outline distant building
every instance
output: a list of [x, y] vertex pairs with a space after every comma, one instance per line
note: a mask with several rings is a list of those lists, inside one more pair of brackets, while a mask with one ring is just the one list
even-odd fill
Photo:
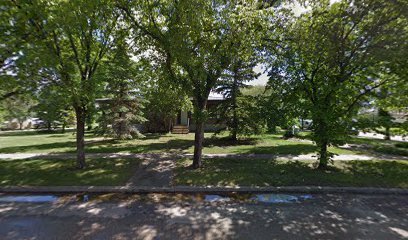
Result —
[[[180, 110], [177, 116], [168, 123], [162, 119], [153, 119], [146, 116], [149, 121], [144, 124], [138, 124], [136, 127], [142, 132], [166, 132], [170, 130], [172, 133], [181, 134], [185, 134], [195, 131], [196, 126], [192, 117], [192, 112], [188, 111]], [[227, 128], [226, 127], [225, 121], [218, 116], [214, 114], [210, 114], [204, 127], [204, 131], [212, 132]], [[220, 94], [215, 93], [211, 93], [208, 99], [207, 107], [210, 113], [215, 111], [210, 111], [216, 108], [219, 104], [225, 100], [224, 96]], [[96, 99], [96, 107], [102, 110], [103, 106], [112, 101], [108, 98], [104, 98], [102, 99]], [[147, 123], [150, 127], [145, 127]]]

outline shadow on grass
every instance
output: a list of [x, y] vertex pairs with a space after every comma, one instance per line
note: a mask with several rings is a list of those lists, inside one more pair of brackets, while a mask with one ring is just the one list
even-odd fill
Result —
[[304, 154], [314, 153], [317, 151], [317, 147], [313, 145], [309, 144], [292, 144], [288, 145], [268, 146], [254, 146], [253, 148], [246, 150], [241, 151], [241, 153], [254, 154], [291, 154], [295, 155]]
[[[139, 139], [141, 143], [129, 143], [127, 144], [123, 141], [113, 139], [93, 140], [87, 141], [85, 147], [87, 153], [107, 153], [124, 152], [137, 153], [160, 152], [164, 152], [179, 153], [193, 146], [193, 141], [186, 139], [172, 139], [165, 142], [156, 142], [143, 144], [143, 141], [161, 138], [163, 136], [157, 135], [150, 135], [145, 138]], [[14, 153], [37, 152], [48, 152], [53, 153], [57, 152], [64, 153], [71, 153], [75, 152], [76, 146], [76, 141], [63, 141], [65, 142], [60, 142], [41, 144], [35, 144], [20, 146], [4, 147], [0, 149], [0, 153]]]
[[[194, 140], [189, 138], [179, 138], [173, 135], [153, 134], [146, 134], [145, 138], [135, 140], [125, 141], [110, 139], [92, 138], [86, 142], [86, 153], [115, 153], [119, 152], [140, 153], [182, 153], [190, 150], [194, 145]], [[264, 140], [261, 138], [253, 138], [234, 141], [227, 137], [215, 138], [206, 138], [204, 141], [204, 146], [210, 153], [219, 153], [217, 147], [223, 148], [220, 152], [247, 154], [289, 154], [294, 155], [315, 153], [317, 149], [315, 145], [307, 143], [283, 141], [274, 135], [263, 138], [268, 140], [266, 143], [273, 146], [256, 146]], [[71, 153], [75, 152], [76, 146], [75, 139], [62, 134], [46, 135], [46, 137], [61, 137], [53, 143], [48, 143], [34, 142], [42, 139], [38, 138], [34, 139], [30, 142], [28, 138], [24, 140], [30, 144], [16, 146], [0, 147], [0, 153], [26, 153], [30, 152]], [[92, 133], [88, 132], [86, 138], [93, 136]], [[18, 143], [19, 139], [15, 139], [14, 142]], [[274, 142], [275, 138], [278, 141]]]
[[[0, 153], [21, 153], [38, 152], [40, 151], [44, 152], [48, 152], [45, 150], [49, 150], [49, 152], [73, 152], [75, 148], [76, 144], [74, 141], [65, 141], [67, 142], [62, 142], [52, 143], [42, 144], [30, 145], [20, 146], [8, 147], [0, 148]], [[62, 150], [56, 151], [58, 149], [63, 149], [65, 148], [69, 148], [72, 150], [60, 151]]]
[[[156, 152], [175, 153], [180, 153], [194, 145], [192, 140], [174, 139], [175, 140], [170, 140], [166, 142], [161, 142], [145, 144], [135, 144], [119, 145], [114, 142], [106, 142], [102, 143], [88, 144], [86, 152], [91, 153], [106, 153], [119, 152], [142, 153]], [[96, 147], [99, 145], [101, 147]]]
[[52, 186], [73, 185], [120, 185], [125, 183], [131, 176], [133, 172], [140, 162], [138, 159], [87, 159], [87, 163], [88, 167], [84, 170], [78, 170], [74, 168], [75, 164], [75, 160], [69, 160], [65, 159], [57, 160], [54, 159], [50, 160], [37, 159], [35, 160], [17, 160], [13, 161], [7, 160], [0, 160], [0, 185], [6, 186], [15, 185], [19, 186], [26, 185], [48, 185]]
[[22, 130], [22, 131], [17, 130], [11, 131], [0, 131], [0, 137], [22, 136], [31, 136], [43, 134], [45, 135], [48, 134], [55, 134], [56, 136], [65, 134], [68, 133], [73, 133], [76, 131], [72, 129], [68, 129], [64, 131], [66, 132], [64, 133], [63, 134], [61, 129], [56, 129], [58, 130], [40, 130], [26, 131]]
[[176, 181], [178, 185], [201, 185], [234, 186], [238, 185], [245, 186], [331, 186], [388, 187], [397, 187], [408, 188], [408, 163], [401, 161], [348, 161], [336, 162], [334, 166], [324, 171], [315, 169], [313, 161], [285, 161], [254, 159], [228, 159], [214, 158], [212, 159], [204, 159], [204, 168], [196, 170], [186, 167], [192, 161], [184, 159], [178, 162]]
[[[150, 135], [143, 139], [140, 139], [138, 143], [135, 143], [111, 139], [105, 139], [101, 140], [89, 141], [86, 144], [86, 153], [111, 153], [120, 152], [141, 153], [158, 152], [181, 153], [194, 146], [194, 141], [189, 139], [170, 139], [164, 142], [142, 143], [146, 140], [158, 139], [164, 136], [156, 135]], [[271, 146], [254, 146], [249, 149], [246, 148], [240, 149], [239, 146], [255, 145], [257, 140], [252, 139], [248, 140], [230, 141], [225, 141], [225, 139], [209, 139], [205, 139], [204, 144], [205, 147], [236, 147], [239, 149], [231, 149], [232, 152], [247, 154], [295, 154], [293, 155], [312, 153], [316, 151], [316, 147], [309, 144], [298, 144]], [[74, 140], [69, 141], [40, 144], [33, 144], [21, 146], [4, 147], [0, 149], [0, 153], [13, 153], [36, 152], [47, 152], [56, 153], [54, 152], [70, 153], [75, 152], [76, 144]]]
[[229, 137], [220, 137], [222, 138], [210, 137], [212, 138], [208, 138], [204, 139], [204, 147], [211, 147], [215, 146], [222, 147], [232, 146], [249, 145], [253, 145], [257, 144], [258, 140], [259, 139], [248, 138], [250, 139], [242, 139], [234, 140]]

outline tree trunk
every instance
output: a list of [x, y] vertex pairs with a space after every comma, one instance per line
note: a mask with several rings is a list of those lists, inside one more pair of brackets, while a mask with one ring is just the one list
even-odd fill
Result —
[[323, 141], [323, 142], [318, 145], [320, 145], [320, 149], [319, 154], [320, 154], [319, 158], [319, 162], [318, 169], [326, 169], [328, 165], [329, 157], [328, 159], [327, 145], [328, 145], [327, 141]]
[[203, 100], [201, 101], [197, 101], [196, 112], [197, 110], [196, 116], [197, 116], [195, 120], [196, 124], [195, 136], [194, 147], [194, 154], [192, 167], [195, 169], [202, 167], [202, 152], [204, 136], [204, 126], [206, 119], [204, 115], [205, 113], [207, 100]]
[[62, 126], [62, 131], [60, 132], [65, 133], [66, 123], [64, 122]]
[[233, 107], [232, 105], [233, 117], [232, 123], [231, 136], [232, 140], [237, 141], [238, 124], [237, 107], [236, 99], [236, 95], [234, 94], [235, 95], [232, 100], [233, 100]]
[[390, 128], [391, 127], [387, 126], [385, 128], [384, 140], [391, 140]]
[[24, 122], [19, 121], [19, 130], [22, 130], [23, 128], [23, 124]]
[[237, 103], [238, 85], [238, 69], [234, 69], [234, 76], [232, 89], [231, 94], [233, 117], [232, 121], [231, 136], [232, 140], [237, 141], [238, 124], [237, 107]]
[[202, 122], [196, 122], [195, 140], [194, 145], [194, 155], [192, 167], [195, 169], [202, 167], [202, 152], [204, 136], [204, 121], [200, 121]]
[[85, 129], [86, 114], [84, 108], [80, 107], [76, 107], [75, 109], [76, 115], [76, 136], [77, 156], [77, 168], [79, 169], [83, 169], [86, 167], [85, 156], [85, 141], [84, 137]]
[[116, 130], [117, 132], [116, 131], [117, 138], [122, 139], [124, 139], [124, 134], [125, 136], [124, 129], [124, 122], [122, 118], [123, 118], [123, 113], [121, 112], [119, 112], [119, 117], [118, 115], [119, 121], [119, 125], [118, 125]]
[[318, 117], [313, 119], [313, 123], [315, 124], [314, 134], [316, 138], [315, 140], [317, 145], [319, 148], [319, 159], [318, 157], [319, 162], [318, 169], [325, 169], [327, 168], [330, 157], [327, 148], [329, 143], [328, 130], [328, 125], [326, 121], [327, 120], [319, 117], [321, 116]]

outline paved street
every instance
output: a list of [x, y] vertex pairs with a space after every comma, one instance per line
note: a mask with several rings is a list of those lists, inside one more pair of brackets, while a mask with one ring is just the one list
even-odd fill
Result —
[[[53, 202], [43, 203], [28, 203], [0, 202], [0, 239], [7, 239], [408, 239], [408, 196], [351, 195], [347, 194], [337, 195], [286, 195], [258, 196], [257, 201], [253, 200], [254, 196], [240, 196], [219, 199], [215, 196], [195, 195], [159, 195], [144, 195], [90, 196], [89, 200], [73, 196], [64, 196]], [[9, 196], [0, 194], [0, 199]]]

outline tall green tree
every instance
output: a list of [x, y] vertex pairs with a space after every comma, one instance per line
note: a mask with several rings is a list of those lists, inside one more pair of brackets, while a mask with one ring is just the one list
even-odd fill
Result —
[[38, 62], [24, 50], [32, 49], [32, 42], [30, 42], [29, 35], [21, 26], [19, 19], [18, 9], [16, 9], [13, 1], [1, 1], [0, 4], [0, 82], [0, 102], [10, 97], [34, 91], [37, 89], [37, 85], [33, 79], [32, 73], [39, 69]]
[[17, 121], [19, 125], [19, 129], [22, 130], [24, 122], [30, 118], [33, 114], [33, 108], [35, 105], [35, 101], [28, 96], [26, 95], [18, 95], [16, 96], [12, 96], [7, 98], [3, 103], [3, 107], [5, 110], [5, 118], [10, 121], [17, 120]]
[[171, 81], [171, 77], [165, 69], [159, 65], [151, 65], [145, 73], [144, 77], [148, 78], [149, 85], [146, 89], [145, 96], [147, 101], [145, 111], [145, 115], [150, 120], [145, 123], [146, 130], [149, 132], [170, 132], [174, 123], [174, 119], [177, 117], [181, 110], [187, 112], [192, 110], [192, 103], [187, 94], [183, 88], [172, 83]]
[[51, 85], [46, 85], [41, 88], [37, 98], [38, 104], [32, 109], [36, 114], [36, 116], [45, 122], [49, 131], [56, 124], [60, 124], [62, 127], [62, 131], [65, 131], [65, 126], [71, 123], [69, 116], [71, 115], [72, 109], [71, 103], [63, 91], [60, 90], [59, 86]]
[[[249, 108], [240, 107], [239, 103], [244, 104], [252, 101], [247, 101], [250, 97], [243, 98], [241, 89], [248, 87], [247, 82], [257, 79], [260, 74], [254, 72], [254, 68], [258, 63], [255, 57], [255, 52], [254, 55], [249, 56], [246, 58], [240, 57], [242, 58], [236, 57], [231, 63], [229, 69], [222, 75], [217, 87], [216, 91], [224, 95], [227, 100], [222, 103], [221, 107], [224, 118], [226, 118], [227, 124], [230, 130], [231, 138], [236, 141], [238, 133], [249, 133], [250, 127], [242, 128], [242, 122], [247, 126], [252, 126], [245, 124], [250, 122], [251, 118], [250, 113]], [[241, 118], [246, 115], [245, 119]], [[258, 131], [252, 131], [255, 133]]]
[[141, 136], [135, 126], [146, 121], [143, 110], [145, 102], [141, 95], [144, 87], [143, 65], [142, 62], [136, 63], [130, 58], [128, 45], [122, 41], [116, 45], [115, 53], [112, 58], [109, 58], [105, 68], [98, 75], [106, 82], [105, 93], [108, 98], [108, 102], [103, 106], [103, 114], [100, 120], [100, 126], [102, 126], [102, 133], [106, 135], [112, 135], [116, 138], [121, 139], [131, 139]]
[[241, 48], [245, 45], [249, 45], [257, 32], [253, 29], [253, 22], [259, 12], [259, 5], [254, 1], [227, 1], [217, 0], [213, 1], [197, 0], [167, 0], [165, 1], [141, 1], [123, 2], [119, 5], [135, 33], [140, 33], [148, 38], [159, 56], [159, 60], [163, 61], [176, 84], [185, 88], [193, 99], [194, 112], [193, 119], [196, 125], [194, 148], [193, 168], [198, 168], [202, 166], [201, 159], [204, 135], [204, 124], [208, 115], [206, 108], [209, 94], [214, 88], [223, 72], [228, 68], [237, 49], [237, 41]]
[[283, 28], [279, 31], [271, 33], [270, 42], [274, 43], [276, 47], [269, 49], [270, 75], [269, 84], [271, 88], [281, 89], [279, 94], [284, 99], [291, 99], [295, 101], [285, 103], [295, 105], [301, 104], [304, 109], [309, 110], [313, 121], [313, 139], [319, 148], [319, 168], [326, 168], [331, 156], [327, 149], [329, 145], [340, 143], [347, 135], [351, 119], [357, 112], [360, 103], [364, 101], [369, 94], [387, 83], [391, 79], [381, 79], [380, 75], [391, 71], [389, 66], [396, 61], [394, 53], [406, 44], [406, 29], [407, 21], [401, 10], [400, 5], [393, 1], [366, 0], [362, 1], [354, 1], [345, 0], [332, 4], [327, 1], [316, 1], [309, 4], [310, 11], [298, 17], [288, 16], [282, 23]]
[[24, 29], [24, 34], [28, 34], [32, 45], [35, 51], [31, 51], [43, 64], [55, 70], [58, 75], [62, 91], [66, 92], [75, 111], [76, 119], [77, 167], [81, 169], [85, 167], [85, 142], [84, 138], [85, 124], [88, 109], [94, 104], [95, 89], [98, 85], [98, 80], [94, 76], [106, 53], [111, 49], [119, 17], [118, 13], [113, 6], [113, 2], [104, 0], [96, 1], [87, 0], [59, 1], [23, 1], [16, 0], [12, 2], [18, 21], [18, 25]]

